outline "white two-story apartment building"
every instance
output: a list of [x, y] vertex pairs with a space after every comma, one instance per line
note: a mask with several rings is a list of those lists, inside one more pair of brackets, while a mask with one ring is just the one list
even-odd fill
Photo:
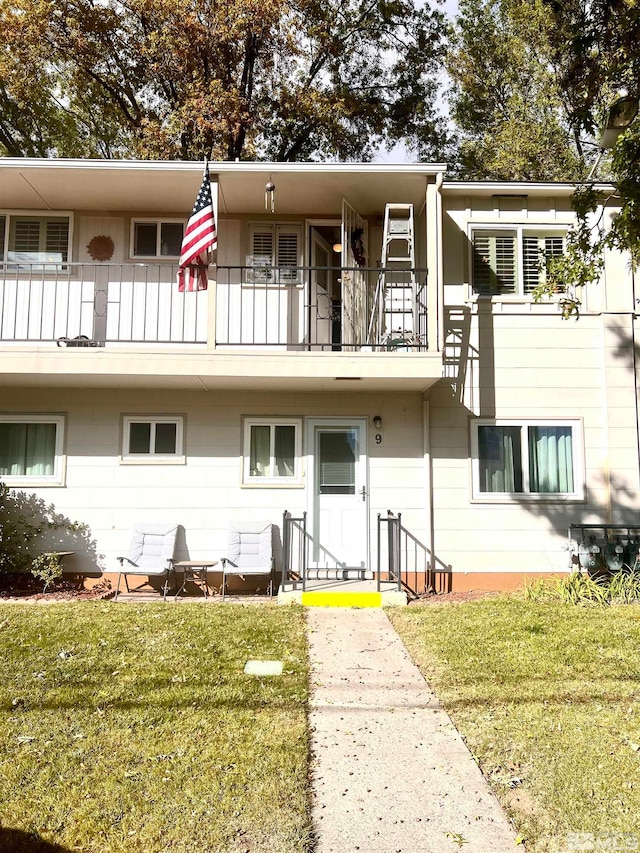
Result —
[[287, 543], [285, 511], [306, 524], [303, 566], [277, 548], [278, 568], [338, 577], [372, 576], [389, 570], [390, 531], [393, 568], [412, 591], [515, 587], [524, 579], [568, 570], [567, 533], [570, 524], [637, 524], [640, 486], [635, 281], [623, 256], [607, 255], [603, 280], [587, 293], [579, 321], [562, 321], [556, 301], [534, 302], [531, 293], [544, 272], [541, 258], [561, 252], [572, 218], [570, 185], [453, 182], [442, 165], [210, 163], [218, 239], [206, 291], [179, 293], [176, 273], [183, 231], [202, 178], [202, 163], [12, 159], [0, 159], [0, 481], [43, 499], [70, 521], [88, 525], [90, 548], [71, 554], [67, 568], [96, 578], [117, 571], [116, 557], [126, 551], [134, 521], [173, 521], [181, 525], [178, 557], [196, 559], [224, 556], [229, 522], [239, 519], [270, 520]]

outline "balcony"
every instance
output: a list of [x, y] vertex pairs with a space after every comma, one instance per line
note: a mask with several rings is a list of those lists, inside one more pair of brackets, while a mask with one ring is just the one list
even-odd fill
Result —
[[[388, 389], [423, 390], [442, 376], [442, 361], [428, 323], [426, 272], [418, 270], [322, 267], [211, 266], [209, 290], [183, 294], [177, 290], [175, 265], [121, 263], [13, 264], [0, 265], [0, 370], [4, 383], [120, 387], [330, 389], [335, 379], [360, 380], [359, 388], [378, 391]], [[387, 354], [384, 369], [379, 359]]]
[[326, 351], [428, 350], [427, 330], [426, 271], [371, 268], [217, 266], [209, 291], [183, 294], [177, 291], [175, 266], [163, 264], [12, 264], [0, 265], [0, 343], [5, 344], [48, 344], [62, 346], [153, 345], [209, 345], [209, 299], [215, 294], [215, 347]]

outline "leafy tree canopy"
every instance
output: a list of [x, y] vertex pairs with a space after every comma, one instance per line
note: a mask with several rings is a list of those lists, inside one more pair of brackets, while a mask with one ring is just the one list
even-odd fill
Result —
[[579, 177], [585, 170], [583, 146], [570, 121], [572, 106], [569, 93], [558, 82], [558, 60], [552, 43], [553, 17], [540, 0], [461, 0], [458, 15], [452, 29], [447, 65], [451, 81], [451, 113], [459, 134], [458, 167], [461, 176], [474, 179], [519, 180], [565, 180]]
[[[570, 120], [576, 134], [585, 133], [599, 137], [607, 116], [607, 110], [623, 91], [637, 100], [640, 96], [640, 5], [634, 0], [544, 0], [552, 19], [551, 42], [561, 85], [571, 96], [573, 107]], [[640, 118], [621, 135], [612, 152], [581, 187], [575, 197], [574, 204], [578, 218], [577, 226], [571, 234], [566, 258], [553, 263], [547, 288], [569, 287], [563, 307], [564, 316], [578, 316], [581, 287], [598, 280], [602, 269], [603, 252], [610, 248], [627, 251], [634, 267], [640, 262]], [[603, 216], [594, 214], [608, 204], [619, 209], [607, 230], [603, 226]], [[604, 178], [613, 184], [615, 192], [599, 193], [593, 183]]]
[[0, 147], [9, 155], [177, 158], [304, 160], [331, 157], [368, 159], [382, 143], [390, 146], [402, 138], [426, 156], [433, 156], [445, 139], [444, 125], [434, 110], [437, 74], [443, 49], [442, 12], [404, 0], [104, 0], [13, 0], [0, 4]]

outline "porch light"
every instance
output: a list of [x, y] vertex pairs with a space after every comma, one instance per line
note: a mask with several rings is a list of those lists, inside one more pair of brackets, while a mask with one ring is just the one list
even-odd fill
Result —
[[599, 143], [600, 148], [609, 149], [614, 147], [618, 138], [632, 123], [636, 117], [639, 105], [638, 99], [625, 93], [612, 104], [607, 113], [606, 122]]
[[590, 172], [587, 181], [592, 179], [599, 165], [606, 150], [614, 148], [620, 135], [631, 125], [637, 116], [639, 105], [638, 98], [629, 95], [625, 90], [621, 90], [618, 97], [608, 109], [606, 118], [598, 144], [600, 150], [597, 158]]
[[272, 180], [270, 175], [269, 180], [265, 186], [265, 209], [268, 210], [270, 209], [271, 213], [275, 213], [275, 185]]
[[341, 242], [337, 242], [333, 244], [332, 248], [335, 253], [341, 253], [342, 251], [342, 244]]
[[382, 425], [382, 420], [381, 416], [375, 416], [373, 419], [373, 424], [376, 429], [380, 429]]

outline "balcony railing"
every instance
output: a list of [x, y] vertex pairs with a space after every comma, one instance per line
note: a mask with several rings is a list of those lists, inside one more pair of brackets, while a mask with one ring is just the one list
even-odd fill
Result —
[[11, 264], [0, 264], [0, 341], [4, 343], [48, 343], [60, 345], [101, 346], [121, 344], [200, 345], [208, 344], [209, 300], [215, 297], [215, 347], [344, 351], [427, 350], [426, 271], [371, 268], [234, 266], [210, 267], [210, 290], [184, 294], [177, 290], [175, 265], [121, 263]]

